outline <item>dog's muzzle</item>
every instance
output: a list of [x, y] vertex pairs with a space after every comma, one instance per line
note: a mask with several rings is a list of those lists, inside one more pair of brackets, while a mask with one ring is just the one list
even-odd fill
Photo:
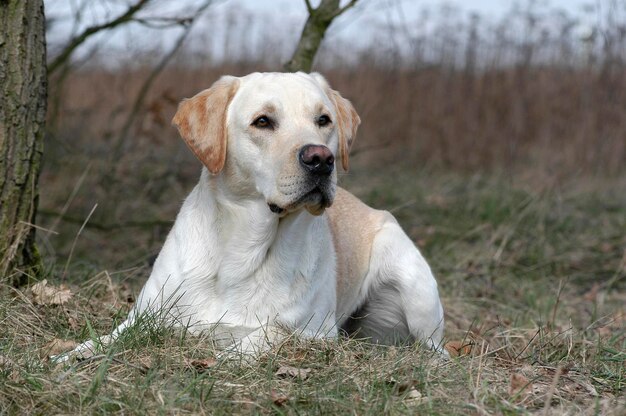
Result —
[[312, 215], [321, 215], [327, 207], [331, 205], [334, 199], [335, 187], [332, 175], [335, 163], [335, 157], [329, 148], [323, 145], [309, 144], [299, 148], [297, 155], [299, 166], [303, 170], [304, 175], [295, 181], [291, 178], [284, 182], [279, 180], [279, 189], [283, 194], [292, 196], [289, 202], [282, 204], [268, 201], [268, 207], [274, 214], [283, 215], [304, 206]]

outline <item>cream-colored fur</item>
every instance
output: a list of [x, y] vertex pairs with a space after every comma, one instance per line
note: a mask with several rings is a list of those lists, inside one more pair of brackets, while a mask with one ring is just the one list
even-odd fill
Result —
[[[205, 166], [198, 184], [186, 199], [131, 314], [104, 342], [116, 337], [142, 314], [159, 314], [165, 321], [182, 325], [192, 331], [213, 330], [232, 341], [232, 347], [247, 352], [265, 350], [275, 339], [276, 327], [311, 337], [334, 337], [341, 331], [369, 338], [376, 342], [419, 341], [440, 350], [443, 331], [443, 312], [434, 278], [426, 262], [391, 214], [368, 207], [348, 192], [336, 186], [336, 168], [326, 175], [312, 175], [300, 159], [303, 146], [327, 147], [338, 160], [333, 164], [347, 169], [349, 154], [360, 120], [352, 105], [331, 88], [320, 74], [255, 73], [241, 78], [223, 77], [210, 88], [181, 103], [173, 121], [184, 140]], [[80, 354], [93, 348], [93, 341], [88, 341], [73, 352]]]

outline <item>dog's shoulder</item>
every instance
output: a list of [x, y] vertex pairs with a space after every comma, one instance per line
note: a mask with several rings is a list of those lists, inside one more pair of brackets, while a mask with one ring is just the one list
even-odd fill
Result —
[[370, 232], [376, 232], [386, 221], [396, 221], [389, 212], [372, 208], [367, 205], [358, 198], [343, 188], [338, 187], [333, 205], [327, 210], [331, 225], [335, 229], [339, 230], [356, 227], [362, 232], [365, 231], [366, 235]]
[[338, 187], [333, 205], [326, 210], [328, 216], [337, 258], [337, 281], [338, 298], [342, 298], [342, 294], [354, 292], [351, 288], [367, 273], [373, 241], [376, 235], [386, 222], [396, 222], [390, 212], [373, 209], [346, 190]]

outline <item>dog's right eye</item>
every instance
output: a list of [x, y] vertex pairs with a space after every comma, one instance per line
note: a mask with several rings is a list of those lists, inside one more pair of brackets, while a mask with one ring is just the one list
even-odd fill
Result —
[[253, 121], [252, 125], [258, 128], [273, 128], [273, 126], [272, 122], [270, 118], [266, 116], [260, 116]]

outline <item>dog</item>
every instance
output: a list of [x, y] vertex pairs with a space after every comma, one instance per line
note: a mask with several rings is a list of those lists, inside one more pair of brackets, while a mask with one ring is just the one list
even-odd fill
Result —
[[[184, 203], [130, 315], [105, 342], [114, 339], [143, 313], [161, 313], [168, 322], [179, 324], [194, 332], [224, 327], [239, 352], [252, 353], [267, 350], [275, 340], [271, 328], [285, 328], [307, 337], [335, 337], [341, 332], [377, 343], [420, 342], [441, 352], [444, 320], [437, 284], [425, 259], [389, 212], [372, 209], [337, 185], [337, 165], [348, 171], [349, 155], [361, 119], [350, 102], [330, 87], [321, 74], [291, 73], [255, 73], [239, 78], [226, 75], [198, 94], [181, 102], [172, 121], [183, 140], [204, 165], [199, 182]], [[96, 346], [90, 340], [73, 350], [80, 355]]]

